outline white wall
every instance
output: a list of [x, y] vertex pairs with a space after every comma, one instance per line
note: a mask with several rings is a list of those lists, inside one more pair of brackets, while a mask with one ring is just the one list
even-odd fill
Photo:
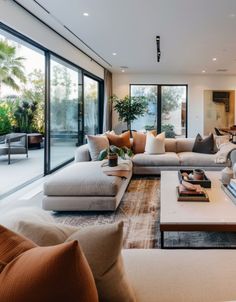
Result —
[[101, 78], [104, 79], [104, 68], [103, 68], [87, 56], [54, 32], [15, 3], [10, 0], [0, 0], [0, 21], [19, 32], [37, 42], [48, 49], [65, 58], [88, 71]]
[[[203, 134], [203, 126], [204, 108], [203, 104], [204, 96], [204, 90], [236, 90], [236, 76], [211, 76], [203, 75], [205, 76], [185, 75], [169, 75], [147, 74], [113, 74], [113, 93], [119, 97], [123, 97], [129, 93], [129, 84], [188, 84], [188, 137], [195, 137], [198, 132]], [[118, 131], [126, 128], [125, 125], [121, 125], [118, 121], [117, 114], [113, 112], [113, 128]]]

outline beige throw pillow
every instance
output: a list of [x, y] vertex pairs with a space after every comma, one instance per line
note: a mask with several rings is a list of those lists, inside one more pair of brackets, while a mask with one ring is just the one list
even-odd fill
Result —
[[82, 228], [73, 234], [65, 241], [78, 240], [88, 262], [93, 274], [98, 292], [100, 302], [131, 302], [135, 301], [135, 297], [126, 275], [122, 259], [121, 253], [123, 237], [123, 222], [116, 224], [110, 224], [99, 226], [99, 225]]
[[87, 135], [88, 146], [90, 154], [92, 161], [97, 161], [100, 153], [103, 149], [107, 149], [109, 146], [109, 141], [106, 135]]
[[19, 221], [14, 223], [14, 228], [10, 229], [26, 237], [31, 240], [35, 243], [40, 246], [50, 246], [59, 244], [65, 242], [66, 239], [76, 231], [78, 231], [78, 227], [76, 227], [68, 225], [56, 223], [49, 223], [26, 221]]
[[153, 133], [149, 132], [147, 134], [145, 149], [145, 152], [148, 154], [164, 154], [165, 152], [165, 132], [162, 132], [160, 135], [159, 133], [156, 137]]

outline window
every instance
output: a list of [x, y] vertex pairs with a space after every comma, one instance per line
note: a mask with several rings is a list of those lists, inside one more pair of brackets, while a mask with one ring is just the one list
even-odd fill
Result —
[[[102, 124], [101, 103], [101, 98], [103, 91], [103, 81], [72, 63], [52, 53], [47, 49], [5, 25], [1, 23], [0, 30], [0, 143], [4, 144], [4, 135], [13, 132], [22, 132], [27, 133], [30, 145], [29, 158], [26, 158], [26, 154], [12, 155], [11, 165], [7, 165], [7, 156], [0, 155], [0, 176], [2, 180], [0, 186], [0, 198], [8, 192], [16, 190], [16, 184], [20, 187], [43, 174], [47, 174], [73, 160], [75, 147], [84, 143], [84, 133], [98, 133]], [[4, 50], [14, 57], [9, 59], [4, 55]], [[8, 66], [3, 65], [3, 58]], [[29, 115], [24, 115], [27, 110]]]
[[146, 112], [145, 115], [140, 117], [132, 123], [132, 129], [137, 130], [148, 130], [157, 129], [157, 120], [158, 116], [157, 111], [157, 86], [155, 85], [131, 85], [131, 96], [144, 96], [147, 98], [148, 102], [148, 107]]
[[132, 123], [132, 130], [138, 130], [144, 131], [146, 130], [157, 129], [158, 133], [165, 131], [167, 137], [187, 137], [187, 85], [134, 85], [130, 85], [130, 90], [131, 96], [145, 96], [148, 101], [148, 105], [146, 114], [142, 117], [140, 117]]
[[84, 76], [84, 134], [95, 134], [99, 133], [99, 82], [87, 76]]
[[0, 143], [3, 147], [5, 135], [14, 132], [27, 134], [28, 146], [28, 159], [25, 154], [12, 154], [10, 166], [8, 164], [7, 155], [0, 155], [0, 198], [15, 190], [19, 187], [40, 176], [44, 173], [44, 139], [45, 135], [44, 122], [45, 94], [45, 55], [43, 51], [6, 31], [0, 29], [0, 70], [1, 74], [0, 79]]
[[52, 56], [50, 62], [50, 81], [51, 85], [50, 90], [50, 170], [73, 158], [76, 145], [78, 141], [79, 121], [79, 77], [78, 73], [82, 71], [54, 56]]

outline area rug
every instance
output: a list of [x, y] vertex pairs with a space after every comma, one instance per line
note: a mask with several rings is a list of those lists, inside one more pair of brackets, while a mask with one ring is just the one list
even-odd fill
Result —
[[[134, 177], [131, 181], [127, 190], [116, 212], [66, 212], [54, 213], [53, 215], [57, 222], [83, 227], [89, 225], [113, 223], [122, 220], [124, 221], [124, 248], [160, 248], [160, 229], [159, 225], [160, 203], [160, 179], [157, 177]], [[215, 248], [229, 247], [236, 248], [236, 233], [199, 232], [165, 232], [165, 247], [205, 247], [217, 247]]]
[[155, 177], [146, 177], [144, 178], [133, 178], [130, 183], [116, 212], [66, 212], [54, 213], [53, 215], [57, 222], [83, 227], [83, 226], [112, 223], [124, 220], [124, 237], [123, 248], [153, 248], [157, 246], [157, 237], [158, 231], [157, 229], [158, 223], [157, 223], [159, 211], [159, 178]]

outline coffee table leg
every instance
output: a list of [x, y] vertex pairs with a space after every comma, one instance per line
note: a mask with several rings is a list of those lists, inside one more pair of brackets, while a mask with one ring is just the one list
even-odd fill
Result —
[[164, 231], [161, 231], [161, 249], [164, 249]]

